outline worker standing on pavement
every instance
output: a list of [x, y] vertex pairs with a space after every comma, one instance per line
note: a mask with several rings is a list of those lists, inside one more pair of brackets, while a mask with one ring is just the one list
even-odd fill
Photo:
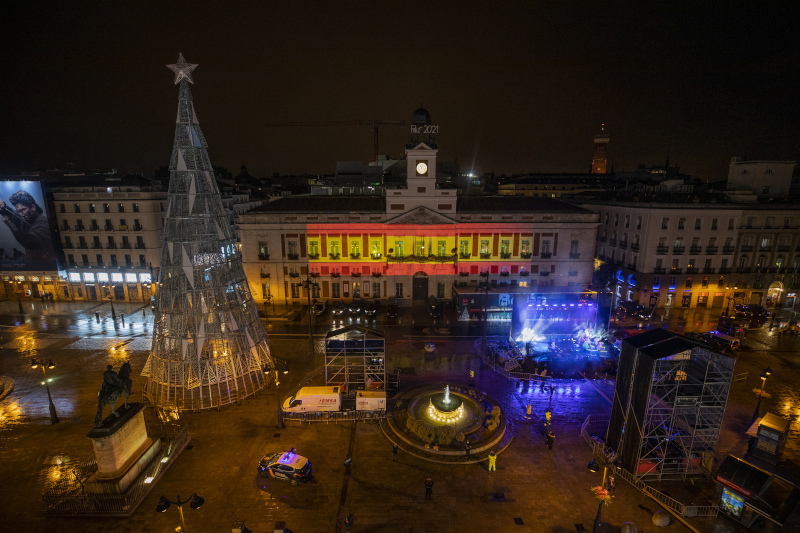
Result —
[[344, 463], [345, 469], [345, 473], [346, 475], [350, 475], [350, 471], [352, 463], [352, 458], [348, 455], [345, 460]]
[[488, 455], [489, 464], [488, 468], [489, 472], [496, 471], [496, 456], [494, 452], [490, 451]]
[[551, 426], [551, 421], [552, 413], [550, 408], [548, 408], [545, 413], [546, 422], [546, 426]]
[[532, 412], [532, 407], [530, 403], [528, 403], [526, 407], [526, 412], [525, 419], [530, 421]]
[[548, 433], [546, 440], [547, 447], [551, 450], [553, 449], [554, 442], [554, 438], [555, 438], [554, 434], [551, 429]]

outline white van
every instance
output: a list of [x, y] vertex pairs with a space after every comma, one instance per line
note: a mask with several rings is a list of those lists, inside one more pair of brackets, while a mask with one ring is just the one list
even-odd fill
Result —
[[712, 331], [703, 335], [710, 341], [719, 345], [727, 350], [734, 350], [739, 349], [741, 344], [740, 340], [728, 335], [723, 334], [716, 331]]
[[356, 399], [356, 411], [367, 411], [386, 410], [386, 392], [368, 391], [358, 391]]
[[319, 386], [317, 387], [303, 387], [293, 396], [286, 399], [282, 407], [284, 412], [314, 412], [339, 411], [342, 405], [340, 387], [338, 386]]

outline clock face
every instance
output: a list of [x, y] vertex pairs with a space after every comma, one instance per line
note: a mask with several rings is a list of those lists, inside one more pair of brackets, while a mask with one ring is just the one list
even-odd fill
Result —
[[416, 171], [417, 175], [419, 175], [423, 176], [427, 174], [428, 168], [427, 163], [425, 162], [419, 162], [416, 166]]

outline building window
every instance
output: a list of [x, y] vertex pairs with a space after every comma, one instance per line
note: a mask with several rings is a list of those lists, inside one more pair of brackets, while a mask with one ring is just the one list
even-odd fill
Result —
[[530, 240], [524, 239], [522, 240], [521, 241], [521, 254], [525, 254], [528, 255], [531, 253], [530, 244]]
[[319, 246], [318, 241], [314, 240], [310, 240], [308, 243], [308, 252], [309, 258], [315, 259], [319, 257]]
[[137, 203], [133, 203], [133, 212], [139, 212], [139, 204]]
[[395, 257], [401, 258], [404, 257], [404, 242], [402, 241], [395, 241]]
[[460, 240], [459, 251], [460, 255], [463, 257], [469, 257], [470, 254], [469, 249], [469, 241], [467, 240]]
[[579, 253], [578, 250], [579, 241], [575, 240], [572, 240], [570, 246], [570, 255], [576, 255]]
[[291, 285], [290, 283], [291, 293], [291, 297], [294, 298], [299, 298], [300, 294], [300, 284], [296, 283], [292, 283]]
[[340, 284], [338, 283], [332, 283], [331, 285], [332, 293], [332, 297], [335, 298], [340, 298]]
[[770, 187], [768, 186], [763, 186], [762, 189], [761, 194], [765, 194], [765, 195], [770, 193]]
[[118, 212], [122, 213], [125, 212], [125, 207], [123, 203], [119, 203], [118, 206]]
[[330, 242], [330, 255], [334, 258], [338, 258], [340, 254], [339, 243], [338, 241], [334, 240]]
[[684, 218], [679, 218], [678, 225], [678, 230], [683, 230], [685, 229], [685, 225], [686, 219]]
[[481, 256], [487, 256], [487, 258], [490, 254], [490, 247], [489, 249], [490, 241], [488, 240], [481, 240], [480, 243], [480, 252]]
[[312, 295], [311, 293], [312, 298], [316, 299], [320, 297], [320, 288], [319, 284], [316, 284], [316, 283], [311, 285], [312, 289]]
[[299, 248], [298, 241], [294, 240], [289, 240], [287, 243], [288, 256], [299, 256], [298, 249]]
[[625, 228], [629, 228], [630, 226], [630, 215], [625, 215], [625, 221], [624, 226]]
[[752, 229], [754, 225], [755, 219], [755, 217], [749, 217], [747, 218], [746, 227], [748, 229]]
[[788, 217], [784, 218], [783, 228], [785, 229], [789, 229], [791, 224], [792, 219]]
[[770, 229], [773, 227], [774, 223], [774, 217], [767, 217], [766, 219], [766, 223], [765, 227], [768, 229]]
[[439, 257], [443, 257], [447, 255], [448, 255], [447, 252], [446, 241], [442, 240], [438, 240], [440, 241], [437, 241], [437, 254]]
[[403, 284], [401, 283], [396, 283], [395, 297], [399, 298], [403, 298]]
[[375, 241], [371, 241], [371, 254], [374, 259], [378, 259], [382, 257], [381, 248], [381, 242], [376, 240]]
[[614, 225], [615, 227], [619, 225], [619, 214], [615, 214], [614, 217]]
[[262, 298], [264, 299], [268, 299], [269, 293], [269, 284], [261, 284], [262, 292]]
[[662, 218], [661, 229], [663, 230], [667, 230], [669, 226], [669, 218]]
[[510, 244], [508, 240], [502, 240], [500, 249], [501, 257], [508, 256], [510, 256]]
[[735, 222], [736, 221], [732, 218], [730, 218], [728, 224], [728, 230], [734, 230]]
[[604, 224], [607, 225], [609, 224], [609, 213], [605, 213], [605, 217]]
[[541, 252], [542, 256], [550, 255], [550, 241], [548, 240], [543, 240], [542, 243], [542, 248]]
[[745, 254], [744, 256], [741, 256], [739, 266], [739, 268], [745, 268], [747, 264], [748, 258]]
[[351, 241], [351, 247], [350, 252], [351, 258], [360, 258], [360, 243], [358, 240], [355, 240]]
[[258, 241], [258, 252], [259, 260], [269, 260], [268, 244], [266, 241]]
[[414, 254], [419, 257], [424, 257], [425, 255], [425, 249], [424, 240], [420, 238], [420, 241], [415, 241], [415, 249], [416, 247]]
[[379, 298], [381, 297], [380, 292], [380, 283], [378, 282], [373, 282], [372, 285], [372, 298]]
[[445, 296], [445, 284], [443, 283], [438, 283], [437, 286], [437, 298], [443, 299]]
[[702, 220], [699, 218], [697, 218], [695, 222], [695, 230], [701, 230], [702, 228]]

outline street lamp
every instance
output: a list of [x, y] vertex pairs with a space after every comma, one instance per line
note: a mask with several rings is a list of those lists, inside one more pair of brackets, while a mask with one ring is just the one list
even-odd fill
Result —
[[760, 413], [760, 404], [763, 397], [769, 395], [764, 391], [766, 380], [771, 374], [771, 369], [769, 366], [765, 369], [764, 369], [760, 376], [762, 383], [760, 390], [754, 388], [754, 392], [758, 395], [758, 401], [755, 410], [753, 414], [753, 420], [757, 419]]
[[306, 289], [307, 293], [309, 313], [309, 333], [310, 353], [312, 357], [315, 355], [312, 325], [312, 319], [313, 311], [311, 303], [311, 296], [312, 288], [318, 288], [319, 284], [313, 281], [310, 276], [311, 272], [308, 263], [307, 265], [307, 276], [305, 280], [301, 280], [302, 285]]
[[33, 369], [41, 366], [45, 380], [42, 382], [46, 387], [49, 403], [49, 408], [51, 419], [51, 423], [55, 424], [60, 422], [56, 412], [56, 409], [53, 403], [49, 387], [49, 379], [46, 374], [46, 369], [53, 369], [56, 364], [49, 359], [45, 364], [44, 360], [38, 360], [31, 358], [30, 362]]
[[489, 270], [480, 272], [480, 276], [484, 278], [484, 282], [481, 282], [484, 290], [483, 307], [483, 317], [482, 340], [481, 349], [484, 354], [486, 350], [486, 338], [488, 315], [487, 309], [488, 293], [490, 291]]
[[[608, 503], [611, 497], [610, 491], [606, 487], [607, 471], [609, 466], [623, 468], [624, 464], [621, 458], [616, 453], [609, 450], [609, 453], [605, 456], [605, 460], [600, 465], [594, 458], [586, 465], [591, 472], [598, 472], [601, 465], [604, 469], [603, 479], [600, 486], [592, 488], [596, 498], [599, 500], [598, 510], [593, 527], [593, 533], [599, 533], [600, 530], [602, 507], [604, 503]], [[598, 493], [598, 489], [606, 492], [605, 497], [600, 497], [604, 495]]]
[[194, 493], [190, 498], [184, 501], [181, 501], [179, 494], [176, 502], [171, 501], [163, 496], [161, 496], [157, 505], [156, 510], [163, 513], [169, 508], [172, 503], [178, 506], [182, 524], [183, 533], [186, 533], [186, 529], [182, 506], [189, 502], [192, 509], [198, 509], [205, 503], [203, 498]]
[[[289, 370], [287, 361], [274, 357], [275, 367], [273, 370], [266, 366], [263, 370], [264, 374], [275, 371], [275, 382], [276, 386], [279, 386], [279, 375], [281, 371], [284, 374], [288, 374]], [[281, 404], [280, 405], [281, 398], [278, 394], [278, 418], [277, 429], [283, 429], [284, 427]], [[278, 369], [280, 366], [280, 372]]]

